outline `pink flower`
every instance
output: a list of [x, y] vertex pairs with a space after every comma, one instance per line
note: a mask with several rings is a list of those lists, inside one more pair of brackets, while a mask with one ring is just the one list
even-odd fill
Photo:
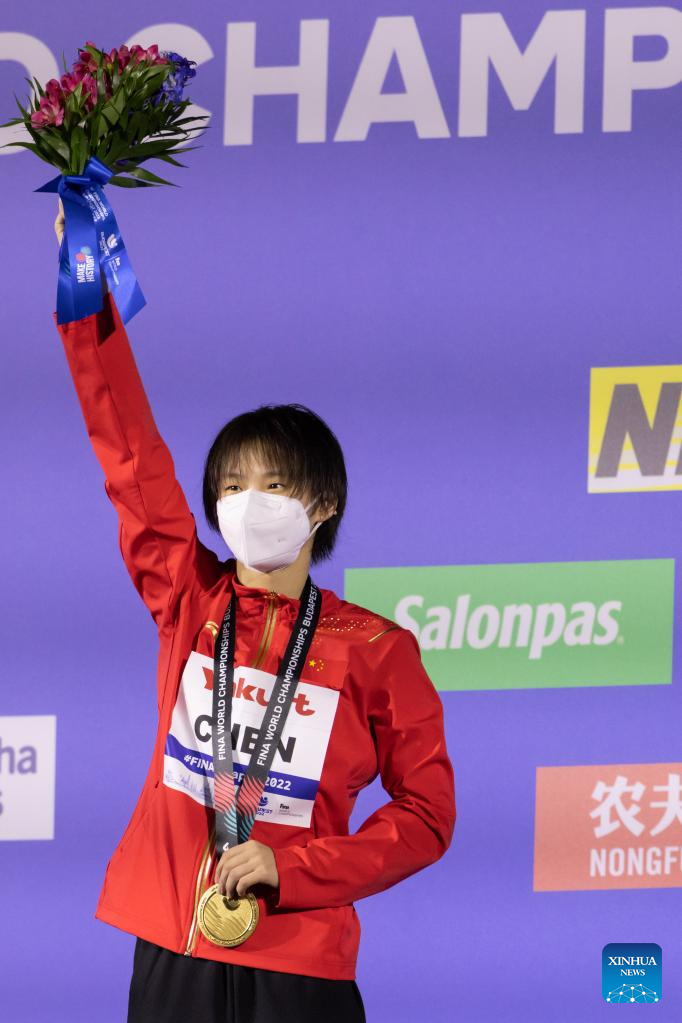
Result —
[[95, 78], [91, 75], [85, 75], [82, 80], [83, 90], [83, 94], [86, 98], [85, 110], [91, 110], [96, 105], [98, 97], [97, 83]]
[[159, 54], [157, 44], [154, 44], [147, 49], [147, 54], [148, 58], [152, 64], [164, 64], [169, 63], [167, 59]]
[[127, 66], [130, 61], [131, 57], [129, 48], [125, 45], [123, 45], [119, 48], [117, 57], [118, 57], [119, 72]]
[[[79, 51], [80, 64], [86, 72], [94, 73], [97, 67], [96, 61], [93, 55], [87, 50], [83, 49]], [[85, 44], [98, 49], [95, 43], [89, 40]], [[74, 65], [75, 68], [78, 65]]]
[[60, 80], [62, 89], [65, 95], [67, 95], [75, 90], [80, 80], [74, 73], [68, 73], [62, 75]]
[[131, 61], [135, 63], [162, 64], [168, 63], [167, 59], [158, 54], [158, 44], [152, 44], [149, 48], [145, 49], [137, 44], [134, 44], [130, 49]]
[[[59, 88], [59, 96], [53, 87], [50, 91], [51, 95], [46, 95], [40, 98], [39, 109], [33, 112], [30, 119], [33, 127], [40, 128], [48, 126], [59, 126], [63, 123], [64, 117], [63, 94]], [[57, 80], [50, 80], [54, 82]]]
[[57, 79], [49, 79], [44, 87], [44, 90], [48, 99], [52, 102], [58, 103], [63, 102], [63, 93], [60, 81]]
[[[82, 69], [77, 70], [67, 74], [63, 74], [60, 82], [64, 97], [68, 96], [75, 91], [79, 84], [83, 83], [82, 95], [86, 97], [86, 108], [92, 108], [97, 101], [97, 88], [96, 79], [91, 75], [84, 73]], [[111, 83], [105, 75], [104, 81], [105, 93], [105, 98], [110, 98], [112, 91]]]

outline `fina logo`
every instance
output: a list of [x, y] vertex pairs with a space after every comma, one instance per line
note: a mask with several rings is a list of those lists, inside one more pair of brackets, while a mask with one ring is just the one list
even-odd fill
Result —
[[93, 283], [95, 279], [95, 262], [90, 246], [84, 245], [76, 254], [75, 258], [76, 262], [76, 277], [77, 283]]
[[111, 233], [106, 240], [107, 245], [109, 249], [114, 249], [117, 245], [117, 239], [115, 234]]

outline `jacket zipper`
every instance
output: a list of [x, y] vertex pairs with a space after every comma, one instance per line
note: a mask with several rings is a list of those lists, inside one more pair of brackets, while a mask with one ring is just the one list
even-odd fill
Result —
[[264, 628], [255, 661], [253, 663], [252, 667], [257, 668], [261, 665], [269, 649], [271, 643], [277, 616], [277, 592], [273, 590], [268, 593], [267, 598], [269, 602]]
[[[198, 905], [211, 872], [210, 867], [214, 860], [215, 844], [215, 825], [213, 822], [201, 856], [195, 884], [193, 911], [186, 947], [184, 955], [191, 956], [195, 946], [198, 933]], [[273, 590], [268, 593], [267, 598], [269, 602], [265, 622], [256, 657], [252, 667], [259, 667], [263, 662], [269, 650], [271, 644], [277, 617], [277, 592]]]
[[214, 832], [214, 825], [212, 825], [205, 845], [202, 854], [195, 884], [195, 890], [193, 914], [186, 947], [184, 954], [191, 956], [193, 948], [196, 942], [198, 927], [198, 918], [197, 913], [199, 901], [204, 888], [206, 880], [211, 871], [206, 868], [213, 862]]

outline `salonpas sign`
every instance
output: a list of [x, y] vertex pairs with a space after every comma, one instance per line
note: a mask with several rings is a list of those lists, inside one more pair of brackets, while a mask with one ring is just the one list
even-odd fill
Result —
[[424, 665], [438, 690], [505, 689], [568, 686], [650, 685], [671, 684], [673, 613], [674, 559], [641, 559], [622, 561], [600, 561], [347, 569], [345, 573], [345, 599], [380, 613], [412, 631], [419, 641]]

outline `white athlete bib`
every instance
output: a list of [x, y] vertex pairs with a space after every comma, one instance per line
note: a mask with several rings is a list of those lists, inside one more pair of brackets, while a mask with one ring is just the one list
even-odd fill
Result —
[[[310, 684], [299, 680], [294, 698], [257, 813], [257, 820], [309, 828], [313, 808], [339, 697], [338, 690]], [[213, 806], [213, 764], [211, 732], [213, 659], [192, 650], [183, 673], [164, 750], [164, 785], [185, 793], [203, 806]], [[235, 784], [239, 787], [248, 767], [259, 729], [276, 677], [256, 668], [235, 666], [232, 705], [232, 732]]]

